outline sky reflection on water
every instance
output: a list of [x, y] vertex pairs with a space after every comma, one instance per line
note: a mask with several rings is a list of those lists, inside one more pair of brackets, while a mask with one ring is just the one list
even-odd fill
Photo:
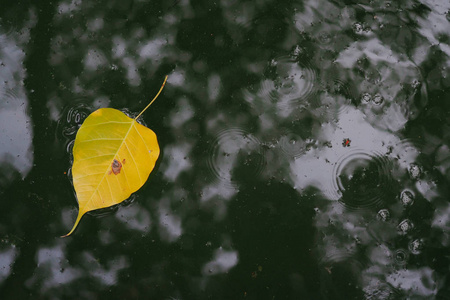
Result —
[[[2, 169], [0, 180], [1, 213], [0, 222], [0, 299], [24, 296], [46, 299], [137, 299], [144, 298], [167, 299], [286, 299], [444, 299], [449, 292], [450, 203], [447, 196], [450, 171], [448, 99], [450, 54], [450, 5], [442, 1], [378, 1], [341, 4], [330, 1], [245, 1], [183, 2], [115, 1], [101, 2], [59, 1], [44, 7], [39, 4], [9, 4], [0, 19], [0, 165]], [[72, 238], [56, 238], [69, 228], [76, 214], [76, 202], [71, 183], [71, 152], [76, 132], [88, 114], [100, 107], [113, 107], [132, 114], [141, 110], [159, 87], [165, 74], [170, 76], [161, 98], [145, 114], [142, 121], [157, 133], [162, 155], [147, 184], [124, 204], [86, 216]], [[31, 61], [30, 57], [45, 57], [41, 62]], [[20, 9], [22, 18], [12, 19]]]

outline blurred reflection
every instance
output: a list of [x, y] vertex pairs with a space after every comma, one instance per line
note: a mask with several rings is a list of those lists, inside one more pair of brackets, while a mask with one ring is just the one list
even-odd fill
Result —
[[[45, 228], [23, 256], [36, 253], [36, 260], [0, 270], [0, 280], [27, 271], [26, 291], [36, 298], [126, 298], [241, 299], [376, 299], [433, 298], [445, 293], [448, 269], [447, 251], [450, 246], [448, 188], [450, 172], [449, 147], [448, 89], [449, 85], [448, 4], [444, 1], [320, 1], [103, 1], [93, 2], [64, 0], [57, 3], [56, 16], [42, 26], [49, 41], [48, 69], [56, 88], [40, 99], [54, 121], [58, 121], [58, 145], [68, 170], [75, 133], [87, 115], [96, 108], [108, 106], [134, 113], [140, 111], [159, 86], [162, 75], [169, 74], [168, 86], [161, 97], [142, 118], [158, 136], [163, 155], [148, 184], [138, 192], [134, 202], [101, 219], [88, 217], [78, 234], [51, 247], [46, 242], [76, 212], [69, 181], [61, 174], [68, 186], [51, 186], [37, 198], [23, 192], [49, 212], [51, 206], [60, 212], [32, 227]], [[0, 128], [4, 133], [0, 142], [0, 188], [27, 174], [33, 163], [31, 137], [25, 92], [20, 82], [25, 78], [23, 41], [11, 33], [0, 35], [0, 98]], [[24, 252], [7, 246], [0, 253], [0, 267], [8, 265]], [[27, 221], [27, 215], [17, 210], [17, 222], [0, 227], [3, 233]], [[44, 179], [55, 183], [55, 176]]]
[[210, 262], [206, 263], [202, 269], [203, 275], [214, 275], [227, 272], [238, 263], [238, 253], [235, 251], [226, 251], [219, 247], [214, 253], [214, 258]]
[[187, 143], [183, 144], [179, 144], [167, 146], [163, 149], [164, 155], [164, 159], [162, 163], [163, 165], [164, 175], [167, 179], [171, 181], [175, 181], [180, 174], [184, 171], [186, 171], [193, 167], [190, 161], [189, 156], [192, 146]]
[[98, 260], [92, 253], [88, 252], [81, 253], [82, 264], [86, 269], [89, 275], [96, 279], [96, 281], [106, 286], [111, 286], [115, 285], [118, 281], [119, 277], [119, 272], [124, 269], [126, 269], [130, 265], [126, 256], [119, 256], [112, 258], [108, 260], [107, 264], [101, 264]]
[[395, 273], [388, 276], [387, 278], [387, 282], [394, 287], [402, 290], [408, 296], [422, 297], [431, 298], [436, 296], [437, 292], [438, 284], [435, 280], [435, 276], [433, 270], [427, 267], [422, 268], [409, 270], [400, 270]]
[[[352, 191], [351, 185], [357, 185], [352, 189], [357, 193], [350, 197], [356, 201], [363, 201], [362, 197], [369, 201], [375, 201], [372, 205], [377, 205], [378, 200], [369, 198], [374, 196], [374, 190], [381, 186], [385, 189], [393, 182], [392, 176], [401, 176], [408, 171], [404, 169], [394, 168], [389, 159], [387, 145], [397, 144], [399, 140], [396, 136], [380, 130], [367, 123], [364, 115], [359, 110], [349, 108], [345, 115], [345, 118], [341, 118], [335, 125], [327, 124], [321, 127], [316, 134], [323, 141], [327, 142], [324, 146], [308, 151], [302, 156], [296, 158], [291, 166], [291, 179], [294, 185], [300, 190], [312, 185], [317, 187], [324, 192], [327, 197], [333, 200], [340, 200], [345, 190]], [[354, 189], [360, 187], [366, 176], [368, 181], [364, 184], [364, 189], [358, 192]], [[342, 146], [344, 138], [349, 138], [350, 147]], [[356, 204], [354, 205], [360, 206], [371, 205], [368, 203]], [[362, 181], [357, 184], [356, 180]]]
[[163, 198], [159, 203], [159, 234], [162, 240], [169, 242], [173, 242], [177, 240], [182, 234], [183, 230], [181, 222], [181, 218], [175, 212], [170, 209], [171, 200], [168, 198]]
[[13, 264], [18, 251], [17, 251], [16, 247], [12, 245], [13, 246], [1, 247], [4, 248], [0, 250], [0, 284], [2, 284], [5, 279], [9, 276], [11, 271], [11, 267]]
[[35, 271], [35, 275], [26, 282], [26, 286], [30, 287], [34, 285], [38, 285], [42, 293], [59, 287], [64, 284], [68, 284], [82, 276], [82, 271], [77, 268], [71, 267], [66, 264], [64, 246], [58, 244], [57, 246], [50, 248], [43, 247], [39, 249], [36, 258], [37, 267]]
[[14, 33], [5, 34], [0, 30], [0, 128], [1, 133], [0, 146], [0, 167], [2, 170], [0, 177], [0, 189], [4, 189], [14, 180], [18, 178], [24, 179], [32, 167], [33, 161], [33, 149], [32, 142], [33, 132], [30, 118], [28, 115], [28, 102], [25, 90], [23, 84], [25, 77], [25, 71], [23, 65], [25, 54], [23, 50], [26, 40], [21, 36]]
[[151, 227], [151, 220], [148, 211], [143, 208], [139, 206], [140, 205], [136, 203], [131, 206], [125, 207], [121, 207], [120, 211], [116, 212], [116, 217], [120, 220], [130, 229], [137, 230], [142, 232], [146, 232], [150, 231]]

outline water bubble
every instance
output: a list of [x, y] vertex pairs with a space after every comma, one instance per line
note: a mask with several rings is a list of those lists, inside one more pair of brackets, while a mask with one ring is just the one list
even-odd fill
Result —
[[403, 190], [400, 195], [400, 199], [403, 205], [406, 206], [411, 206], [414, 202], [414, 195], [411, 191], [407, 190]]
[[404, 235], [406, 234], [413, 229], [414, 225], [413, 224], [410, 220], [406, 219], [402, 221], [401, 221], [397, 227], [398, 230], [400, 234]]
[[408, 246], [409, 249], [412, 254], [416, 255], [420, 254], [423, 248], [423, 240], [419, 239], [414, 239], [416, 240], [411, 241]]
[[277, 64], [277, 60], [273, 59], [269, 62], [269, 67], [275, 67]]
[[381, 105], [383, 103], [384, 99], [380, 94], [376, 94], [373, 98], [372, 100], [375, 105]]
[[411, 163], [409, 167], [409, 171], [410, 175], [413, 179], [417, 180], [421, 177], [422, 171], [420, 167], [417, 164]]
[[362, 24], [358, 23], [354, 23], [356, 24], [353, 24], [353, 29], [355, 33], [361, 33], [363, 31], [363, 27]]
[[390, 219], [390, 214], [389, 210], [385, 209], [382, 209], [378, 211], [377, 215], [377, 219], [384, 222]]
[[[296, 45], [292, 52], [292, 56], [297, 57], [303, 52], [302, 48], [298, 45]], [[275, 61], [273, 58], [272, 61]], [[275, 64], [276, 66], [276, 63]]]
[[361, 98], [361, 103], [367, 104], [372, 100], [372, 96], [368, 93], [364, 93]]
[[394, 256], [394, 260], [396, 264], [402, 266], [406, 265], [407, 261], [409, 257], [409, 256], [406, 250], [402, 249], [398, 249], [397, 251], [396, 249]]
[[412, 84], [411, 84], [414, 89], [418, 88], [420, 85], [421, 84], [420, 81], [419, 82], [416, 78], [415, 80], [413, 80]]

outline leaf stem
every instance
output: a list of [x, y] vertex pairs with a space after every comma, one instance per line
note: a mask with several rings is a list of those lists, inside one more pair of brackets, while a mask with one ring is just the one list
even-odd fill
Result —
[[134, 120], [136, 120], [142, 115], [144, 111], [148, 109], [149, 106], [150, 108], [150, 106], [157, 98], [162, 91], [166, 83], [168, 76], [169, 75], [166, 75], [163, 83], [159, 91], [153, 99], [139, 114]]

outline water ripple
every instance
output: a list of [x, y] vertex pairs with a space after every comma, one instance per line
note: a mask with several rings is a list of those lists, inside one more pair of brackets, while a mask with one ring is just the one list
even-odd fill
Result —
[[333, 191], [335, 198], [339, 198], [340, 203], [348, 209], [353, 210], [367, 209], [384, 207], [391, 197], [393, 193], [393, 179], [390, 172], [393, 168], [393, 163], [386, 156], [376, 152], [370, 152], [358, 149], [355, 149], [342, 156], [335, 165], [333, 171]]
[[299, 135], [292, 132], [289, 132], [285, 134], [279, 139], [278, 144], [280, 147], [283, 154], [284, 154], [289, 158], [295, 158], [299, 157], [306, 152], [306, 144], [305, 142]]
[[[254, 106], [260, 105], [254, 98], [263, 98], [264, 106], [276, 106], [277, 114], [283, 117], [289, 116], [292, 112], [301, 108], [307, 108], [311, 106], [311, 102], [318, 100], [313, 96], [316, 94], [318, 86], [318, 77], [316, 72], [308, 63], [299, 61], [295, 55], [286, 55], [272, 59], [265, 72], [268, 80], [262, 81], [254, 96], [250, 91], [244, 92], [247, 102], [253, 102]], [[321, 104], [316, 103], [315, 108]]]
[[[237, 188], [237, 181], [234, 175], [243, 176], [241, 175], [256, 177], [261, 174], [266, 163], [263, 149], [259, 140], [251, 134], [240, 128], [228, 128], [218, 133], [208, 152], [207, 162], [208, 168], [214, 176], [214, 179], [219, 181], [231, 188]], [[239, 174], [235, 173], [237, 166], [239, 169]]]
[[87, 117], [93, 110], [88, 106], [83, 104], [79, 104], [71, 107], [65, 112], [63, 113], [63, 117], [59, 120], [57, 132], [67, 139], [74, 139], [77, 131]]

